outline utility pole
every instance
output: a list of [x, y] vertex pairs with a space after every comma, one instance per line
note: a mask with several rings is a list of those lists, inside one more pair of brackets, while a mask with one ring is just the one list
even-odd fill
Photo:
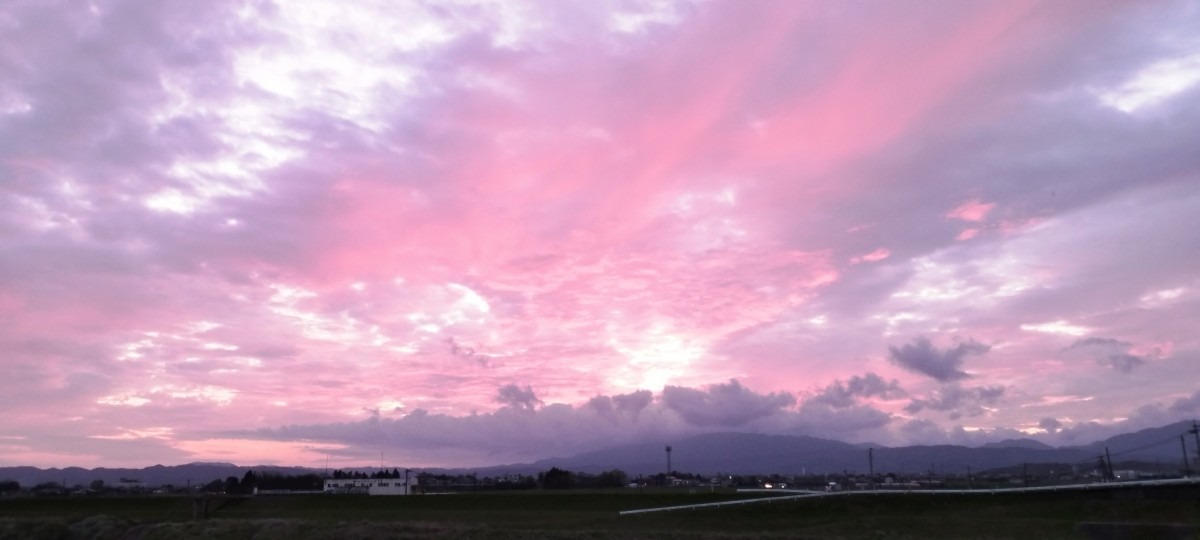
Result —
[[875, 486], [875, 481], [873, 465], [873, 448], [868, 448], [869, 468], [870, 485], [873, 490]]
[[1114, 481], [1115, 479], [1111, 458], [1108, 447], [1105, 447], [1105, 452], [1107, 467], [1107, 477], [1109, 481]]
[[1190, 476], [1189, 457], [1187, 452], [1186, 443], [1186, 435], [1180, 435], [1181, 449], [1182, 449], [1184, 470], [1184, 478], [1189, 478]]
[[1192, 428], [1189, 431], [1189, 433], [1193, 434], [1195, 438], [1197, 447], [1196, 453], [1197, 455], [1197, 463], [1200, 467], [1200, 425], [1198, 425], [1197, 421], [1193, 420]]
[[972, 489], [972, 477], [971, 468], [972, 467], [968, 466], [966, 468], [967, 472], [968, 490]]
[[1029, 487], [1028, 463], [1023, 463], [1023, 481], [1024, 487]]
[[672, 471], [671, 461], [671, 457], [672, 447], [668, 445], [665, 448], [667, 459], [667, 468], [666, 475], [669, 477]]

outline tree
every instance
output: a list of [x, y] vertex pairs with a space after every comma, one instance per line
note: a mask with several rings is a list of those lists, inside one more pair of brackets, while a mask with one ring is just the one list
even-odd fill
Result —
[[238, 478], [235, 476], [230, 476], [225, 479], [224, 486], [224, 491], [231, 494], [240, 493], [240, 484]]
[[253, 493], [256, 486], [257, 488], [257, 476], [253, 470], [248, 470], [243, 477], [240, 483], [240, 489], [246, 493]]
[[90, 484], [91, 491], [98, 492], [104, 491], [105, 485], [104, 481], [100, 479], [96, 479], [98, 480], [93, 480]]
[[574, 482], [574, 478], [571, 472], [554, 467], [548, 471], [540, 474], [542, 485], [544, 489], [567, 489], [573, 486]]
[[38, 484], [32, 488], [32, 492], [39, 494], [49, 494], [60, 493], [64, 490], [64, 486], [62, 486], [56, 482], [51, 481]]
[[4, 480], [0, 482], [0, 493], [14, 493], [20, 491], [20, 483], [15, 480]]
[[617, 469], [616, 469], [600, 473], [597, 478], [597, 482], [600, 487], [623, 487], [628, 481], [628, 476], [624, 471]]

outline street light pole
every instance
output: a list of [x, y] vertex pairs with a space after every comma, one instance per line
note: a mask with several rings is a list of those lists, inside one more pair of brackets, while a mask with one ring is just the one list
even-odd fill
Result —
[[671, 457], [672, 447], [668, 445], [665, 448], [667, 459], [667, 468], [666, 475], [669, 477], [672, 471], [671, 461]]

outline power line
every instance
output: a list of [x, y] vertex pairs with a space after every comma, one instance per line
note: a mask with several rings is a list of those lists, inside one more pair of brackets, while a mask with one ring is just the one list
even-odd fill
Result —
[[1173, 435], [1161, 440], [1143, 445], [1135, 448], [1126, 449], [1112, 454], [1118, 456], [1137, 452], [1172, 442], [1174, 441], [1177, 435]]

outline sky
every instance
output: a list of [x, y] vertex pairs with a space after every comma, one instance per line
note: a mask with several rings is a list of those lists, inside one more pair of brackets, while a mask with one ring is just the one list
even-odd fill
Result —
[[916, 2], [702, 1], [89, 1], [6, 0], [0, 17], [0, 465], [140, 467], [201, 461], [312, 466], [466, 467], [530, 461], [628, 443], [672, 441], [708, 431], [789, 434], [889, 445], [945, 443], [975, 445], [1019, 436], [1067, 446], [1200, 415], [1200, 3], [1090, 1]]

